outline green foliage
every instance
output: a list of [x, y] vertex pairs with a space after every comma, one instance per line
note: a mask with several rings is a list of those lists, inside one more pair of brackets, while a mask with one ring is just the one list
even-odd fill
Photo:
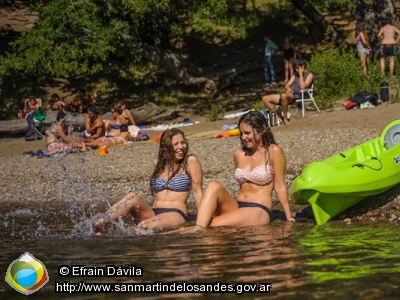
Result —
[[311, 70], [316, 77], [316, 85], [318, 92], [316, 95], [316, 100], [322, 108], [326, 108], [333, 107], [335, 100], [344, 98], [349, 99], [358, 92], [364, 90], [377, 93], [379, 92], [379, 86], [383, 79], [380, 72], [379, 65], [377, 61], [369, 64], [369, 70], [366, 76], [362, 75], [361, 65], [359, 59], [354, 57], [354, 50], [345, 51], [331, 46], [330, 48], [316, 54], [312, 55], [308, 69]]
[[265, 106], [261, 100], [258, 100], [254, 102], [252, 106], [252, 109], [257, 111], [264, 110], [265, 110]]
[[212, 104], [210, 112], [207, 117], [207, 120], [210, 121], [215, 121], [221, 119], [222, 119], [226, 112], [224, 108], [219, 104]]

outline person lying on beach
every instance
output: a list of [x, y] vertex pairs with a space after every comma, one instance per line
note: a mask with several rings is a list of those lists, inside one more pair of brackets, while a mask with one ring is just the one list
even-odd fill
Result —
[[112, 220], [116, 221], [119, 217], [132, 214], [139, 229], [142, 228], [160, 228], [164, 229], [183, 225], [187, 217], [187, 201], [191, 192], [195, 201], [196, 206], [199, 207], [202, 194], [202, 187], [203, 173], [201, 164], [196, 156], [187, 154], [189, 150], [188, 143], [183, 132], [176, 128], [172, 128], [163, 132], [160, 143], [158, 156], [154, 164], [154, 169], [150, 181], [150, 187], [154, 197], [153, 203], [152, 207], [135, 192], [131, 192], [117, 202], [106, 212], [109, 218], [98, 219], [93, 224], [94, 229], [99, 233], [106, 223]]
[[284, 174], [286, 166], [286, 159], [282, 150], [276, 143], [273, 135], [263, 114], [257, 111], [250, 111], [242, 116], [239, 121], [240, 137], [242, 147], [234, 152], [235, 172], [234, 176], [240, 187], [236, 200], [220, 182], [213, 181], [208, 184], [203, 194], [197, 216], [196, 225], [200, 227], [217, 226], [256, 226], [269, 224], [271, 219], [272, 197], [272, 192], [275, 191], [284, 211], [287, 221], [295, 221], [291, 214]]
[[102, 137], [99, 138], [94, 141], [89, 143], [85, 143], [86, 147], [96, 148], [104, 146], [109, 146], [125, 144], [135, 141], [135, 138], [130, 134], [128, 130], [128, 126], [125, 124], [121, 124], [119, 132], [115, 135], [109, 135]]
[[56, 118], [56, 122], [51, 125], [51, 127], [47, 128], [45, 132], [46, 136], [46, 154], [49, 155], [56, 153], [68, 151], [72, 151], [77, 148], [82, 148], [82, 151], [86, 151], [86, 147], [83, 143], [78, 145], [73, 143], [71, 143], [71, 139], [68, 135], [68, 126], [65, 120], [66, 115], [63, 111], [59, 111]]

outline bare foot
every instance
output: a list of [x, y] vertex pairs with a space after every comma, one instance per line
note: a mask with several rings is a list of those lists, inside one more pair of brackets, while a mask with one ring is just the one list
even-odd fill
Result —
[[86, 152], [87, 150], [85, 143], [82, 142], [81, 147], [82, 152]]
[[283, 120], [283, 124], [288, 125], [290, 125], [290, 121], [285, 118]]

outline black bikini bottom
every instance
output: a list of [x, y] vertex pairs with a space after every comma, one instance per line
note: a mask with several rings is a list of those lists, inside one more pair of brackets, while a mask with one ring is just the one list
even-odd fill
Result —
[[171, 212], [175, 212], [179, 214], [186, 220], [187, 218], [185, 214], [180, 210], [176, 208], [153, 208], [155, 215], [158, 215], [164, 213]]
[[270, 209], [263, 205], [258, 203], [251, 202], [237, 201], [239, 208], [250, 207], [254, 207], [263, 209], [266, 213], [267, 212], [270, 217], [271, 215], [271, 213]]

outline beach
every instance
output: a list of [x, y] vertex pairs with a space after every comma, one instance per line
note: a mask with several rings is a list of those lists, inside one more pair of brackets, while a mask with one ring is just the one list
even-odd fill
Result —
[[[129, 146], [119, 146], [109, 147], [107, 155], [99, 155], [97, 150], [53, 158], [40, 158], [23, 155], [24, 151], [45, 149], [45, 140], [25, 142], [23, 138], [0, 138], [0, 148], [2, 192], [1, 203], [2, 211], [6, 212], [16, 208], [43, 209], [47, 202], [52, 209], [61, 209], [66, 202], [79, 204], [81, 198], [92, 202], [90, 214], [103, 211], [106, 206], [113, 203], [130, 191], [134, 190], [148, 200], [152, 199], [149, 187], [149, 178], [154, 160], [158, 152], [158, 144], [152, 141], [136, 142]], [[305, 119], [298, 113], [293, 114], [291, 125], [271, 128], [277, 142], [282, 148], [287, 158], [286, 182], [289, 189], [292, 181], [309, 162], [318, 161], [380, 135], [384, 127], [392, 121], [399, 118], [400, 104], [382, 104], [375, 108], [346, 110], [339, 106], [335, 109], [323, 111], [319, 114], [307, 111]], [[201, 119], [199, 124], [182, 127], [189, 140], [190, 152], [197, 155], [202, 164], [204, 173], [204, 187], [212, 180], [220, 181], [235, 195], [239, 189], [234, 177], [233, 151], [241, 145], [238, 137], [216, 139], [215, 134], [223, 125], [237, 122], [238, 118], [210, 122]], [[368, 198], [335, 218], [334, 222], [386, 222], [399, 223], [400, 213], [400, 187], [397, 186], [383, 194]], [[300, 218], [306, 218], [307, 207], [291, 203], [292, 210]], [[275, 197], [273, 210], [280, 211], [279, 202]], [[189, 202], [189, 211], [195, 212], [192, 197]], [[148, 131], [152, 140], [159, 132]], [[191, 116], [194, 121], [196, 116]]]

